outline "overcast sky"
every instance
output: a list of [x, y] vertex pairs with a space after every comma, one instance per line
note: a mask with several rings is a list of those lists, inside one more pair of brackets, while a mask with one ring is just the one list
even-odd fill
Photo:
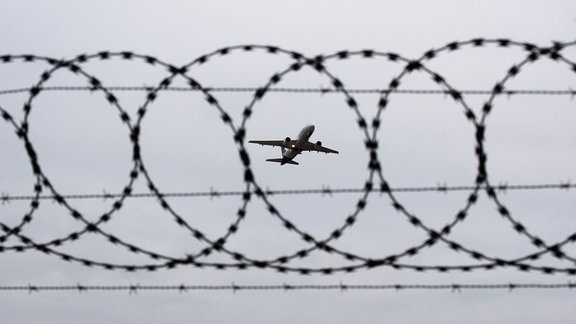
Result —
[[[29, 92], [2, 93], [0, 107], [19, 125], [25, 118], [29, 125], [28, 135], [43, 173], [60, 195], [119, 193], [130, 183], [133, 193], [149, 193], [147, 176], [161, 193], [244, 192], [244, 171], [233, 132], [245, 123], [246, 140], [295, 138], [305, 124], [317, 125], [311, 140], [340, 151], [338, 155], [304, 153], [296, 158], [300, 166], [271, 164], [265, 159], [280, 157], [280, 149], [245, 144], [257, 186], [268, 190], [333, 189], [359, 189], [370, 179], [379, 186], [381, 175], [369, 173], [370, 155], [364, 145], [366, 137], [357, 120], [380, 118], [378, 157], [384, 179], [392, 188], [454, 186], [473, 186], [478, 173], [474, 125], [465, 115], [473, 111], [478, 123], [488, 95], [465, 95], [461, 103], [443, 94], [390, 94], [387, 108], [378, 114], [379, 94], [351, 93], [359, 108], [351, 109], [344, 93], [298, 93], [270, 92], [254, 104], [252, 92], [212, 92], [220, 106], [210, 106], [200, 92], [159, 91], [155, 101], [147, 104], [139, 139], [144, 171], [132, 184], [129, 176], [134, 167], [129, 127], [118, 116], [125, 111], [134, 127], [138, 109], [147, 102], [145, 92], [112, 90], [120, 105], [109, 104], [103, 91], [42, 91], [34, 99], [29, 117], [22, 112]], [[127, 60], [119, 56], [78, 62], [85, 75], [64, 68], [54, 72], [44, 86], [86, 86], [91, 75], [105, 87], [156, 86], [170, 74], [163, 64], [182, 66], [222, 48], [248, 44], [276, 46], [284, 51], [230, 49], [226, 55], [209, 55], [206, 63], [190, 65], [187, 75], [206, 87], [263, 87], [274, 74], [285, 72], [277, 88], [330, 88], [335, 76], [349, 89], [385, 89], [409, 61], [448, 44], [479, 38], [504, 39], [543, 46], [576, 41], [576, 3], [570, 1], [139, 1], [55, 1], [0, 2], [1, 56], [27, 54], [56, 59], [71, 59], [83, 54], [129, 51], [140, 55]], [[198, 253], [208, 246], [174, 221], [175, 214], [212, 241], [224, 235], [244, 208], [247, 214], [227, 241], [225, 247], [253, 259], [272, 260], [310, 247], [295, 231], [286, 230], [285, 220], [319, 240], [326, 239], [352, 216], [356, 219], [331, 246], [342, 251], [367, 258], [383, 258], [423, 244], [430, 235], [409, 223], [410, 214], [438, 232], [465, 208], [467, 219], [455, 226], [447, 238], [471, 250], [502, 259], [515, 259], [538, 251], [529, 238], [513, 229], [518, 223], [551, 246], [574, 234], [574, 190], [549, 189], [500, 191], [497, 203], [481, 191], [476, 204], [467, 206], [471, 191], [370, 193], [365, 209], [358, 213], [356, 207], [364, 193], [270, 195], [267, 199], [284, 220], [270, 213], [265, 201], [255, 197], [245, 206], [241, 196], [166, 198], [174, 214], [164, 211], [156, 198], [127, 198], [101, 230], [143, 250], [176, 258]], [[574, 291], [568, 289], [412, 290], [184, 291], [122, 291], [54, 292], [0, 291], [3, 322], [117, 322], [360, 323], [391, 322], [565, 323], [574, 319]], [[519, 271], [513, 267], [485, 271], [419, 272], [387, 266], [328, 275], [279, 273], [273, 269], [221, 270], [183, 266], [168, 270], [127, 272], [87, 266], [30, 250], [18, 254], [11, 248], [22, 244], [13, 234], [0, 245], [7, 250], [0, 254], [0, 286], [125, 285], [305, 285], [354, 284], [361, 285], [563, 283], [576, 282], [574, 276]], [[487, 116], [484, 146], [489, 182], [494, 185], [560, 184], [576, 181], [575, 103], [570, 95], [517, 95], [495, 97], [492, 113]], [[490, 90], [507, 76], [511, 66], [521, 66], [519, 74], [506, 82], [507, 90], [576, 90], [576, 77], [569, 62], [576, 61], [574, 44], [560, 52], [566, 60], [553, 61], [547, 56], [526, 64], [527, 51], [514, 43], [506, 48], [490, 41], [483, 46], [464, 43], [456, 50], [438, 50], [434, 58], [423, 61], [427, 68], [405, 75], [398, 89], [457, 90]], [[3, 120], [0, 124], [0, 191], [3, 197], [32, 196], [36, 182], [24, 144], [15, 134], [15, 126]], [[77, 258], [117, 265], [163, 264], [141, 253], [135, 254], [97, 234], [85, 234], [54, 249]], [[43, 199], [21, 233], [42, 244], [86, 228], [84, 223], [71, 217], [69, 208]], [[42, 60], [30, 62], [17, 58], [0, 65], [0, 91], [32, 87], [51, 66]], [[440, 243], [401, 260], [402, 264], [420, 266], [473, 266], [483, 263]], [[316, 250], [306, 258], [292, 260], [287, 267], [312, 269], [333, 268], [362, 264]], [[324, 62], [328, 75], [306, 66], [297, 71], [288, 71], [295, 61], [288, 52], [311, 56], [374, 50], [372, 58], [352, 54], [343, 59], [332, 57]], [[92, 223], [110, 210], [115, 199], [67, 199], [67, 203]], [[9, 200], [0, 204], [0, 222], [6, 227], [17, 227], [30, 208], [30, 200]], [[547, 256], [527, 264], [537, 267], [574, 268], [574, 262]], [[198, 261], [236, 263], [229, 255], [215, 253]], [[575, 259], [576, 247], [567, 243], [561, 251]], [[187, 87], [187, 80], [177, 75], [171, 86]], [[497, 210], [504, 206], [515, 220], [505, 219]], [[151, 56], [164, 63], [148, 65], [143, 57]], [[233, 127], [221, 121], [222, 113], [230, 115]], [[392, 201], [402, 204], [406, 214], [393, 209]], [[252, 115], [243, 121], [244, 108], [251, 105]], [[439, 85], [432, 80], [433, 72], [446, 81]], [[46, 186], [41, 194], [52, 194]]]

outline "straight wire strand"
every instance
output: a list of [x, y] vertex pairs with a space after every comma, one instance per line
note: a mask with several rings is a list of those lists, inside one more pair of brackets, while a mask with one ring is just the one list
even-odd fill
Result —
[[576, 283], [569, 282], [567, 283], [515, 283], [493, 284], [380, 284], [346, 284], [342, 283], [336, 284], [297, 284], [293, 285], [289, 284], [273, 285], [238, 285], [234, 284], [224, 285], [142, 285], [138, 284], [124, 285], [36, 285], [0, 286], [0, 291], [26, 291], [29, 293], [38, 293], [43, 291], [58, 292], [76, 291], [80, 293], [91, 291], [126, 291], [131, 294], [135, 294], [140, 291], [176, 291], [180, 292], [195, 291], [231, 291], [233, 292], [242, 291], [339, 291], [344, 292], [350, 290], [391, 290], [395, 291], [408, 290], [450, 290], [453, 292], [458, 292], [462, 290], [496, 290], [537, 289], [569, 289], [576, 288]]
[[[327, 195], [338, 194], [361, 193], [366, 192], [366, 188], [338, 188], [332, 189], [328, 187], [320, 189], [297, 189], [275, 190], [267, 190], [263, 192], [268, 195], [309, 195], [316, 194]], [[539, 184], [513, 185], [481, 186], [480, 189], [485, 190], [496, 190], [501, 192], [523, 190], [551, 190], [558, 189], [569, 190], [576, 187], [576, 184], [566, 183], [555, 184]], [[458, 191], [471, 191], [477, 187], [471, 186], [455, 186], [439, 185], [440, 186], [405, 187], [389, 188], [389, 192], [406, 193], [441, 192], [444, 193]], [[212, 190], [208, 191], [162, 193], [164, 198], [184, 198], [205, 197], [216, 198], [230, 196], [241, 196], [245, 194], [245, 191], [223, 191]], [[113, 194], [105, 192], [101, 194], [77, 194], [61, 195], [60, 197], [66, 199], [115, 199], [121, 197], [123, 194], [115, 193]], [[13, 196], [6, 193], [1, 193], [0, 198], [1, 203], [7, 203], [11, 201], [26, 201], [35, 199], [50, 200], [57, 198], [53, 195], [41, 195], [37, 197], [29, 195], [23, 195]], [[153, 193], [133, 193], [126, 198], [154, 198], [157, 196]], [[383, 192], [382, 189], [374, 188], [369, 192]]]
[[[388, 89], [366, 88], [358, 88], [356, 89], [348, 89], [347, 92], [357, 94], [381, 94], [390, 93], [414, 95], [449, 95], [452, 93], [448, 90], [428, 89]], [[189, 92], [195, 91], [218, 92], [254, 92], [259, 90], [259, 88], [253, 87], [208, 87], [201, 89], [186, 87], [168, 87], [156, 90], [158, 91]], [[572, 97], [576, 96], [576, 90], [569, 89], [564, 90], [530, 89], [504, 90], [498, 94], [501, 95], [568, 95]], [[339, 93], [340, 90], [332, 88], [276, 88], [272, 87], [266, 91], [272, 92], [287, 93]], [[94, 87], [84, 86], [48, 86], [37, 89], [43, 91], [94, 91]], [[106, 88], [112, 91], [151, 91], [155, 89], [144, 86], [112, 86]], [[460, 91], [461, 94], [470, 95], [489, 95], [493, 93], [493, 90], [486, 90], [470, 89]], [[0, 89], [0, 95], [4, 95], [20, 93], [29, 93], [32, 88]]]

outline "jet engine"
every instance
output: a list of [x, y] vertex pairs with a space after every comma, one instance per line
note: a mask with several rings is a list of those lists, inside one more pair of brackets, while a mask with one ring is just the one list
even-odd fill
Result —
[[289, 148], [289, 145], [291, 141], [291, 138], [290, 137], [286, 137], [283, 143], [283, 146], [287, 148]]
[[321, 141], [317, 141], [315, 144], [315, 150], [320, 150], [318, 149], [322, 147], [322, 143]]

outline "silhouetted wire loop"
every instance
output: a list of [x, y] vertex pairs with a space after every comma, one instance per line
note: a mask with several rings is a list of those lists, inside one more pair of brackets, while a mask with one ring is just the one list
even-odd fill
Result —
[[[17, 123], [7, 109], [0, 107], [1, 116], [23, 145], [28, 156], [35, 181], [32, 195], [18, 196], [3, 192], [0, 201], [4, 204], [19, 200], [30, 201], [30, 206], [17, 225], [1, 223], [0, 252], [37, 250], [64, 260], [111, 270], [150, 271], [186, 266], [232, 269], [264, 268], [282, 272], [330, 274], [382, 267], [439, 272], [485, 270], [508, 268], [552, 274], [557, 273], [576, 274], [576, 257], [569, 255], [565, 248], [576, 241], [576, 232], [554, 242], [546, 242], [518, 220], [500, 199], [500, 194], [509, 190], [573, 189], [573, 184], [491, 185], [486, 164], [487, 156], [485, 138], [488, 117], [495, 107], [494, 100], [500, 96], [533, 95], [576, 95], [574, 90], [534, 90], [506, 89], [506, 83], [521, 73], [526, 65], [546, 58], [576, 73], [576, 64], [562, 55], [563, 49], [575, 46], [576, 42], [558, 43], [545, 47], [504, 39], [478, 39], [450, 43], [437, 49], [431, 49], [415, 60], [395, 53], [370, 50], [341, 51], [328, 55], [309, 56], [273, 46], [243, 45], [223, 48], [201, 56], [182, 66], [173, 65], [151, 56], [128, 52], [101, 52], [89, 55], [83, 54], [69, 60], [29, 55], [0, 55], [0, 64], [10, 64], [15, 62], [47, 64], [47, 70], [40, 74], [38, 82], [29, 88], [0, 90], [0, 95], [27, 93], [28, 97], [23, 106], [23, 120]], [[363, 137], [369, 160], [365, 185], [360, 188], [341, 188], [266, 190], [259, 182], [245, 146], [245, 134], [251, 117], [258, 112], [258, 103], [270, 92], [332, 94], [340, 96], [354, 119], [354, 123]], [[128, 180], [121, 192], [84, 195], [60, 193], [41, 166], [41, 160], [29, 136], [32, 126], [30, 120], [37, 98], [46, 91], [94, 91], [99, 93], [118, 114], [120, 123], [125, 126], [132, 149], [132, 166], [128, 173]], [[170, 91], [191, 92], [203, 94], [204, 100], [230, 131], [231, 138], [238, 150], [244, 181], [243, 190], [198, 192], [166, 192], [154, 182], [145, 165], [140, 139], [145, 129], [145, 118], [158, 96]], [[393, 187], [387, 179], [380, 163], [379, 130], [387, 108], [394, 102], [393, 95], [435, 95], [445, 95], [460, 107], [463, 118], [471, 124], [470, 139], [475, 145], [476, 171], [473, 185], [422, 187]], [[153, 197], [179, 228], [187, 231], [204, 247], [181, 256], [162, 254], [130, 242], [125, 238], [112, 234], [102, 226], [118, 214], [127, 199]], [[407, 221], [425, 234], [423, 240], [394, 253], [374, 258], [346, 251], [334, 245], [355, 223], [376, 193], [384, 195]], [[512, 66], [491, 90], [460, 90], [451, 85], [447, 79], [426, 65], [435, 58], [458, 50], [473, 49], [482, 46], [494, 46], [503, 50], [519, 50], [526, 54], [523, 60]], [[507, 259], [473, 250], [450, 238], [451, 230], [465, 221], [469, 212], [483, 193], [494, 203], [499, 214], [537, 250], [529, 254]], [[263, 202], [268, 212], [288, 231], [303, 241], [307, 247], [268, 259], [257, 259], [237, 250], [227, 241], [237, 233], [248, 212], [248, 204], [256, 199]], [[326, 237], [315, 237], [289, 220], [269, 197], [277, 195], [344, 194], [359, 195], [344, 221]], [[283, 71], [273, 73], [263, 85], [256, 87], [210, 87], [193, 77], [196, 67], [236, 53], [254, 53], [285, 56], [290, 62]], [[0, 290], [128, 290], [135, 293], [139, 290], [250, 289], [419, 289], [565, 288], [573, 285], [510, 285], [457, 285], [291, 286], [116, 286], [56, 286], [0, 287]], [[167, 199], [175, 197], [201, 197], [220, 198], [226, 196], [238, 196], [242, 198], [233, 220], [219, 237], [210, 237], [175, 210]], [[383, 60], [403, 66], [402, 70], [380, 89], [347, 89], [344, 82], [327, 69], [327, 61], [353, 59]], [[91, 61], [113, 59], [136, 62], [165, 70], [168, 74], [152, 87], [106, 86], [95, 76], [84, 71], [83, 65]], [[439, 229], [426, 224], [420, 216], [410, 211], [399, 198], [400, 193], [445, 192], [466, 191], [468, 195], [451, 220]], [[49, 199], [64, 208], [83, 228], [42, 243], [24, 234], [25, 227], [31, 223], [41, 202]], [[150, 264], [121, 264], [81, 257], [61, 251], [60, 246], [81, 239], [88, 233], [101, 235], [109, 242], [130, 252], [148, 257]], [[418, 265], [407, 263], [410, 258], [437, 244], [443, 244], [454, 251], [467, 254], [473, 262], [469, 264], [447, 265]], [[306, 69], [318, 73], [330, 86], [317, 88], [295, 88], [281, 87], [284, 77]], [[220, 103], [216, 95], [228, 92], [248, 92], [253, 94], [236, 122]], [[70, 202], [79, 199], [103, 199], [109, 202], [109, 208], [97, 221], [91, 221]], [[344, 263], [322, 267], [291, 266], [292, 261], [303, 259], [317, 252], [340, 256]], [[116, 91], [140, 91], [146, 94], [134, 118], [121, 106], [115, 95]], [[402, 89], [403, 78], [415, 73], [423, 73], [431, 78], [437, 89]], [[56, 71], [67, 71], [83, 78], [87, 84], [79, 86], [49, 86], [49, 82]], [[375, 94], [379, 97], [374, 115], [369, 118], [360, 111], [358, 102], [354, 95]], [[474, 112], [465, 100], [468, 95], [488, 95], [480, 114]], [[539, 265], [534, 262], [548, 255], [569, 263], [567, 267]], [[138, 178], [143, 178], [150, 193], [135, 193], [132, 188]], [[226, 255], [230, 262], [212, 262], [205, 258], [213, 254]], [[187, 87], [171, 86], [176, 79], [185, 80]], [[7, 243], [14, 237], [21, 243]]]

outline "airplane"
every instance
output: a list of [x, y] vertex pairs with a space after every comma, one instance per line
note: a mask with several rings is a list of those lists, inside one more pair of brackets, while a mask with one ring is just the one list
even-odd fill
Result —
[[265, 161], [280, 163], [281, 165], [288, 164], [298, 165], [299, 163], [293, 160], [295, 157], [303, 151], [312, 151], [338, 154], [339, 152], [321, 145], [323, 144], [318, 140], [315, 144], [308, 141], [315, 129], [315, 125], [308, 125], [302, 129], [295, 141], [288, 137], [283, 140], [250, 140], [249, 143], [272, 146], [281, 146], [282, 158], [276, 158], [268, 159]]

